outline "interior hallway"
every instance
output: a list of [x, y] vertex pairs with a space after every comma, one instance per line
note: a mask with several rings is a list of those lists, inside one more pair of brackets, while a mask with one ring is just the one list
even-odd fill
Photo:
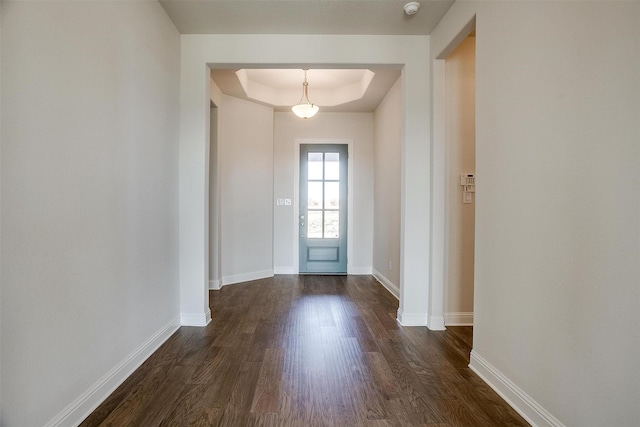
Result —
[[252, 425], [291, 426], [425, 425], [432, 426], [527, 426], [526, 422], [467, 367], [472, 337], [472, 327], [450, 327], [446, 331], [434, 332], [422, 327], [400, 327], [394, 319], [399, 303], [370, 276], [281, 276], [229, 286], [209, 293], [213, 319], [206, 328], [182, 327], [83, 422], [82, 427], [106, 425], [123, 426], [247, 426]]

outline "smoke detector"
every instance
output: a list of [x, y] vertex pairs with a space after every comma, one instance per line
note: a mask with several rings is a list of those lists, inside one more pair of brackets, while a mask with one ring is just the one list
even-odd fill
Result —
[[416, 1], [411, 1], [413, 2], [409, 2], [404, 5], [404, 10], [406, 14], [410, 16], [416, 14], [418, 11], [420, 7], [420, 3]]

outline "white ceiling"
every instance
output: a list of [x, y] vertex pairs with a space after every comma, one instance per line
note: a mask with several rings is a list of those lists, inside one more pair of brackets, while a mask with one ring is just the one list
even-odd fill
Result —
[[415, 35], [429, 35], [454, 2], [454, 0], [420, 0], [421, 6], [417, 14], [408, 17], [404, 12], [403, 7], [408, 0], [160, 0], [160, 3], [176, 26], [181, 34], [314, 34]]
[[250, 80], [263, 85], [267, 85], [278, 90], [285, 90], [295, 89], [299, 98], [302, 83], [306, 74], [308, 80], [314, 90], [330, 91], [338, 89], [343, 86], [361, 82], [365, 70], [343, 69], [333, 69], [309, 70], [305, 73], [302, 69], [245, 69], [245, 73]]
[[[429, 35], [454, 2], [454, 0], [420, 0], [420, 10], [414, 15], [408, 17], [402, 8], [409, 0], [158, 0], [181, 34], [313, 34], [344, 35]], [[350, 112], [371, 112], [376, 108], [400, 75], [400, 69], [372, 69], [375, 75], [361, 99], [330, 107], [317, 102], [323, 111]], [[235, 73], [237, 69], [212, 70], [212, 77], [224, 94], [273, 106], [278, 111], [286, 111], [289, 107], [276, 103], [257, 100], [247, 95]], [[251, 71], [252, 79], [276, 90], [302, 90], [302, 78], [289, 76], [274, 70]], [[309, 93], [311, 101], [315, 103], [314, 96], [328, 80], [344, 81], [345, 76], [335, 71], [313, 69], [309, 75]]]
[[[374, 111], [399, 77], [401, 69], [371, 69], [374, 74], [373, 78], [366, 88], [361, 98], [352, 100], [340, 101], [348, 97], [348, 88], [354, 84], [358, 84], [356, 76], [362, 76], [362, 70], [342, 70], [313, 68], [308, 71], [308, 91], [311, 102], [316, 104], [325, 112], [370, 112]], [[273, 107], [277, 111], [289, 111], [291, 106], [297, 104], [302, 94], [302, 85], [304, 74], [303, 70], [282, 69], [278, 70], [270, 69], [257, 69], [245, 70], [247, 77], [256, 83], [278, 92], [282, 96], [275, 98], [262, 98], [246, 92], [241, 83], [237, 73], [238, 69], [212, 69], [211, 74], [212, 78], [223, 93], [235, 97], [256, 102]]]

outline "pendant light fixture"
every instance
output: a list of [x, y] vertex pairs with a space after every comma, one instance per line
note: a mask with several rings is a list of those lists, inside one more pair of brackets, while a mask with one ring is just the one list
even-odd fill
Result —
[[292, 112], [297, 116], [304, 119], [310, 118], [314, 116], [319, 110], [318, 106], [311, 103], [308, 96], [308, 92], [307, 69], [304, 69], [303, 92], [299, 103], [291, 108]]

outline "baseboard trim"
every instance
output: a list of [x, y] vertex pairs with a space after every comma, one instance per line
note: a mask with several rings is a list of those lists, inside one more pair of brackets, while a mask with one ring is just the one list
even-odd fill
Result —
[[563, 424], [492, 365], [485, 359], [472, 350], [471, 352], [469, 368], [473, 371], [510, 405], [515, 410], [528, 422], [535, 427], [565, 427]]
[[209, 290], [220, 290], [221, 288], [221, 281], [219, 280], [209, 280]]
[[285, 275], [291, 275], [295, 274], [294, 269], [293, 267], [281, 266], [277, 267], [274, 267], [273, 271], [274, 275], [282, 274]]
[[399, 287], [397, 286], [382, 274], [378, 271], [376, 269], [372, 269], [372, 274], [375, 279], [397, 299], [399, 300]]
[[180, 317], [180, 321], [182, 326], [193, 326], [202, 327], [208, 325], [209, 322], [211, 322], [211, 312], [209, 308], [205, 312], [201, 313], [181, 313]]
[[473, 312], [449, 312], [444, 314], [444, 321], [446, 326], [473, 326], [473, 322], [474, 314]]
[[435, 331], [439, 331], [446, 330], [445, 322], [445, 318], [442, 316], [430, 316], [432, 315], [428, 316], [427, 324], [426, 326], [431, 330]]
[[398, 309], [397, 316], [397, 320], [401, 326], [427, 326], [427, 313], [410, 313], [402, 312]]
[[372, 267], [353, 267], [353, 266], [347, 268], [347, 274], [352, 275], [372, 275]]
[[240, 274], [228, 276], [223, 276], [221, 286], [231, 285], [232, 284], [239, 283], [266, 278], [273, 277], [274, 275], [274, 269], [267, 269], [269, 270], [264, 270], [247, 273]]
[[53, 419], [44, 426], [50, 427], [78, 425], [88, 416], [113, 392], [147, 359], [180, 327], [180, 319], [176, 318], [158, 331], [133, 352], [113, 368], [104, 376], [83, 393]]

